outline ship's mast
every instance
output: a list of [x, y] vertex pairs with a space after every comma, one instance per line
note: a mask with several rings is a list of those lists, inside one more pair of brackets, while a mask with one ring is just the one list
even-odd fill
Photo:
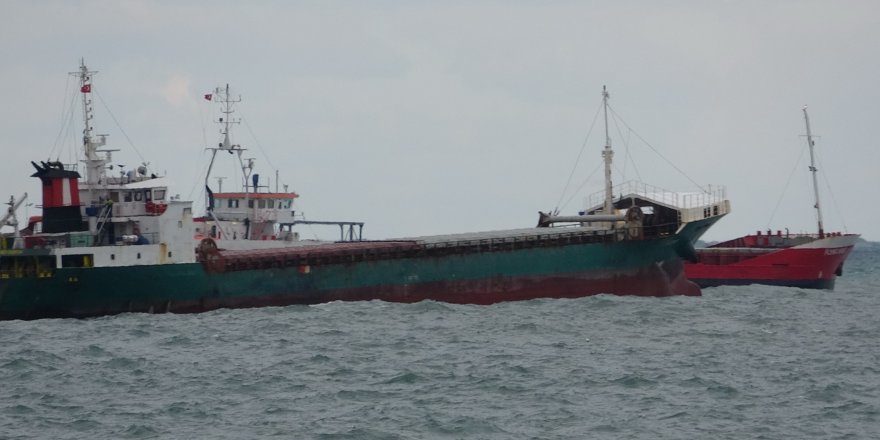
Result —
[[603, 87], [603, 92], [604, 122], [605, 126], [606, 142], [602, 155], [604, 159], [605, 171], [605, 193], [604, 214], [613, 214], [613, 203], [612, 184], [611, 173], [613, 153], [608, 127], [608, 103], [609, 95], [604, 85]]
[[[79, 79], [82, 101], [84, 122], [83, 139], [83, 146], [85, 157], [84, 163], [86, 164], [86, 181], [90, 186], [99, 183], [103, 178], [105, 174], [105, 165], [111, 161], [109, 150], [98, 150], [98, 147], [106, 145], [106, 135], [92, 135], [94, 128], [91, 121], [94, 118], [91, 98], [92, 76], [99, 72], [95, 71], [89, 71], [82, 58], [80, 68], [78, 72], [71, 72], [71, 75], [76, 75]], [[106, 156], [102, 158], [98, 155], [99, 151], [105, 152]]]
[[806, 105], [803, 110], [806, 126], [807, 138], [810, 154], [810, 165], [809, 169], [812, 174], [812, 178], [814, 193], [815, 207], [817, 215], [818, 229], [819, 238], [824, 238], [824, 231], [822, 215], [820, 204], [819, 193], [817, 179], [817, 169], [815, 165], [814, 144], [812, 137], [809, 118]]
[[[233, 145], [230, 136], [232, 125], [240, 122], [232, 117], [233, 112], [234, 114], [233, 104], [241, 101], [241, 97], [233, 99], [230, 95], [229, 85], [227, 84], [225, 89], [216, 88], [212, 96], [217, 97], [216, 101], [222, 104], [221, 111], [224, 116], [215, 121], [222, 125], [221, 133], [222, 138], [217, 147], [210, 147], [206, 149], [213, 151], [205, 179], [205, 186], [208, 187], [212, 171], [216, 156], [219, 151], [227, 151], [231, 154], [236, 151], [238, 159], [243, 171], [247, 168], [245, 166], [241, 156], [244, 150], [238, 145]], [[209, 207], [208, 195], [206, 193], [206, 207]], [[245, 190], [247, 193], [247, 176], [245, 176]]]
[[[248, 222], [255, 213], [256, 207], [249, 209], [250, 199], [250, 189], [249, 180], [254, 167], [254, 158], [243, 158], [242, 153], [246, 150], [237, 144], [232, 144], [230, 135], [232, 125], [240, 123], [240, 119], [235, 119], [232, 115], [235, 111], [233, 105], [241, 101], [241, 97], [235, 98], [231, 97], [229, 84], [227, 84], [224, 89], [216, 88], [213, 95], [218, 97], [217, 101], [222, 104], [221, 112], [224, 116], [220, 118], [217, 122], [222, 125], [221, 133], [223, 137], [217, 147], [210, 147], [209, 150], [212, 150], [212, 157], [205, 178], [205, 184], [207, 188], [217, 152], [222, 150], [227, 151], [231, 154], [235, 152], [242, 172], [243, 182], [243, 187], [245, 195], [245, 210]], [[206, 207], [210, 206], [209, 200], [206, 201]], [[256, 185], [254, 185], [254, 192], [257, 191]], [[206, 199], [210, 195], [206, 194]], [[249, 239], [250, 231], [247, 237]]]

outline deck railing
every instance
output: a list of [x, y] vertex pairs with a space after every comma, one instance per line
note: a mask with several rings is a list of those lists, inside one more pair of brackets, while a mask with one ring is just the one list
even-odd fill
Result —
[[[727, 199], [725, 186], [709, 185], [704, 191], [696, 192], [674, 192], [652, 185], [636, 181], [627, 181], [612, 187], [612, 192], [616, 200], [633, 194], [642, 197], [670, 206], [685, 209], [701, 207], [717, 204]], [[585, 206], [590, 210], [604, 205], [605, 195], [604, 190], [593, 193], [587, 197]]]
[[[626, 239], [626, 230], [597, 230], [545, 233], [518, 236], [483, 238], [429, 242], [409, 241], [389, 242], [382, 246], [370, 247], [357, 246], [322, 248], [308, 247], [257, 252], [239, 251], [211, 253], [200, 253], [198, 260], [211, 272], [226, 272], [257, 269], [312, 266], [405, 258], [419, 258], [482, 253], [505, 252], [533, 248], [560, 247], [573, 245], [610, 243]], [[668, 224], [648, 227], [644, 227], [644, 239], [658, 238], [673, 235], [677, 225]]]

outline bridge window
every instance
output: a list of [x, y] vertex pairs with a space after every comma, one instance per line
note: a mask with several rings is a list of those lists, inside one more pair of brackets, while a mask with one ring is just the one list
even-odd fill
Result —
[[154, 200], [158, 200], [160, 201], [165, 199], [166, 190], [162, 189], [158, 189], [153, 191]]
[[238, 208], [239, 206], [239, 199], [228, 199], [227, 204], [229, 209], [230, 208]]

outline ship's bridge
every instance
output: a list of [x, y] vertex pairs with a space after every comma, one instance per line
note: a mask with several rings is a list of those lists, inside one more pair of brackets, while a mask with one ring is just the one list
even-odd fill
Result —
[[[163, 212], [169, 198], [168, 193], [169, 180], [164, 177], [160, 177], [114, 185], [108, 184], [96, 185], [95, 190], [88, 184], [82, 184], [79, 191], [81, 199], [84, 203], [82, 216], [93, 215], [92, 209], [99, 209], [107, 205], [112, 205], [112, 215], [116, 217], [158, 215]], [[94, 195], [99, 197], [93, 200]]]
[[243, 221], [247, 219], [258, 223], [269, 222], [277, 223], [292, 222], [294, 218], [293, 201], [300, 196], [295, 193], [257, 193], [231, 192], [229, 193], [213, 193], [214, 205], [214, 213], [220, 220], [237, 221]]

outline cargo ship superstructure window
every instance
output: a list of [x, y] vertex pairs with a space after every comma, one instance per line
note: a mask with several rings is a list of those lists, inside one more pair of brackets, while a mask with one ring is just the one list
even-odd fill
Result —
[[56, 265], [55, 257], [50, 255], [30, 256], [22, 255], [20, 256], [0, 257], [0, 279], [21, 278], [27, 277], [44, 278], [53, 276]]
[[93, 254], [72, 254], [70, 255], [62, 255], [61, 264], [62, 262], [62, 267], [68, 268], [73, 267], [93, 267]]
[[228, 202], [228, 208], [238, 208], [239, 206], [239, 200], [237, 199], [229, 199]]

